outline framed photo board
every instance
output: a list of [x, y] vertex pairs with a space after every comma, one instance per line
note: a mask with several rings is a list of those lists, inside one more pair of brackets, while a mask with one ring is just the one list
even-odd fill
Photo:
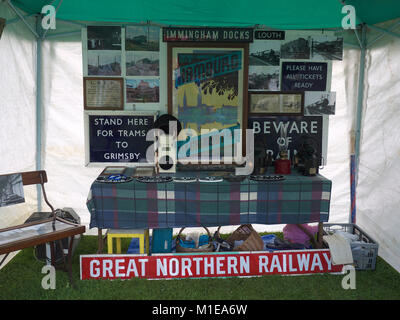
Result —
[[[228, 143], [233, 145], [239, 143], [238, 151], [243, 153], [245, 149], [245, 131], [247, 127], [248, 53], [248, 43], [201, 43], [189, 42], [187, 43], [168, 43], [168, 113], [176, 117], [182, 123], [182, 129], [189, 129], [195, 131], [199, 140], [208, 135], [203, 132], [214, 130], [221, 131], [227, 129], [233, 131], [239, 129], [241, 133], [240, 141], [233, 139], [232, 142], [224, 140], [225, 145]], [[209, 159], [215, 161], [232, 158], [228, 155], [220, 153], [214, 156], [211, 149], [219, 148], [222, 144], [214, 146], [208, 150], [208, 154], [212, 155]], [[201, 163], [205, 165], [207, 159], [202, 159]], [[200, 153], [199, 158], [204, 157]]]
[[84, 77], [84, 82], [83, 86], [84, 90], [84, 110], [123, 110], [124, 104], [124, 82], [123, 78], [97, 77]]
[[280, 116], [285, 115], [302, 116], [304, 112], [304, 92], [288, 92], [258, 91], [249, 92], [249, 115], [270, 116]]

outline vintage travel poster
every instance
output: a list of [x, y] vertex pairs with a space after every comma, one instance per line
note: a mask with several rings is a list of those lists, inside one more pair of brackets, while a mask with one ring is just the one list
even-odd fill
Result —
[[[242, 129], [243, 107], [243, 48], [196, 48], [178, 47], [173, 49], [172, 96], [172, 112], [180, 121], [183, 129], [193, 129], [199, 137], [199, 141], [207, 136], [207, 130], [221, 130], [226, 129], [231, 130], [232, 140], [234, 136], [234, 129]], [[229, 140], [224, 143], [234, 143]]]
[[243, 69], [243, 52], [239, 49], [212, 49], [174, 48], [173, 87], [173, 113], [179, 120], [182, 124], [182, 128], [188, 128], [193, 129], [200, 134], [201, 129], [212, 129], [239, 128], [242, 121]]

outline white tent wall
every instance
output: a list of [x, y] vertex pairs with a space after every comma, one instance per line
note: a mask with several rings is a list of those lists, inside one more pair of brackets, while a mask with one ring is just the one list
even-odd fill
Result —
[[[17, 172], [35, 170], [36, 144], [36, 71], [36, 39], [23, 23], [19, 21], [5, 26], [0, 42], [0, 162], [0, 174], [5, 174]], [[35, 186], [24, 187], [25, 203], [0, 208], [0, 228], [18, 224], [24, 222], [29, 215], [36, 210], [36, 190]], [[5, 3], [0, 3], [0, 16], [9, 21], [17, 16]]]
[[[400, 216], [399, 212], [400, 204], [400, 124], [400, 39], [387, 35], [375, 43], [367, 53], [364, 103], [359, 171], [357, 190], [357, 214], [356, 223], [379, 243], [379, 254], [398, 271], [400, 271]], [[387, 29], [394, 21], [379, 25]], [[368, 42], [377, 35], [374, 33], [368, 36]]]
[[347, 223], [349, 219], [351, 205], [350, 190], [350, 152], [351, 134], [355, 117], [355, 113], [357, 102], [357, 87], [359, 64], [359, 50], [344, 48], [343, 61], [334, 61], [332, 68], [332, 82], [331, 91], [336, 92], [336, 106], [335, 115], [329, 116], [329, 130], [328, 143], [327, 166], [319, 172], [332, 181], [332, 187], [329, 223]]
[[71, 36], [46, 39], [43, 43], [43, 104], [45, 112], [45, 120], [46, 126], [43, 159], [43, 165], [48, 174], [49, 180], [47, 190], [48, 198], [56, 208], [70, 207], [74, 209], [81, 219], [82, 224], [88, 225], [90, 221], [90, 215], [86, 207], [86, 199], [91, 185], [102, 169], [85, 167], [84, 138], [83, 95], [82, 56], [81, 34]]

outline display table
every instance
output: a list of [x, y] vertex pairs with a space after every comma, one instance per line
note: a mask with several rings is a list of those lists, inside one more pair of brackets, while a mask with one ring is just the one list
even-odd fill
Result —
[[[90, 228], [109, 229], [133, 229], [166, 228], [237, 225], [242, 224], [300, 224], [314, 222], [328, 222], [329, 215], [331, 188], [331, 181], [320, 175], [308, 177], [297, 174], [286, 175], [283, 181], [259, 182], [246, 178], [241, 182], [230, 182], [226, 180], [219, 182], [179, 182], [145, 183], [135, 180], [122, 183], [114, 183], [94, 182], [91, 187], [87, 202], [87, 206], [91, 214]], [[206, 176], [207, 172], [178, 172], [172, 176]]]

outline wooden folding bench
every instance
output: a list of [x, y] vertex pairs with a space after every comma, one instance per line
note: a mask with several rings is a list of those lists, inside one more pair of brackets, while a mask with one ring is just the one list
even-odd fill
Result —
[[[6, 228], [0, 229], [0, 255], [5, 254], [4, 258], [0, 261], [0, 267], [5, 260], [9, 253], [23, 249], [36, 246], [41, 244], [50, 243], [51, 259], [51, 264], [55, 267], [55, 242], [59, 241], [60, 247], [63, 254], [64, 267], [68, 272], [71, 285], [73, 284], [72, 279], [72, 248], [75, 236], [85, 232], [85, 226], [73, 223], [56, 216], [54, 208], [48, 201], [45, 190], [44, 185], [47, 181], [47, 176], [45, 170], [37, 171], [21, 172], [23, 186], [29, 185], [40, 184], [45, 202], [50, 208], [52, 214], [50, 218], [45, 218], [41, 220]], [[63, 238], [70, 238], [67, 258], [65, 254], [61, 242]]]

